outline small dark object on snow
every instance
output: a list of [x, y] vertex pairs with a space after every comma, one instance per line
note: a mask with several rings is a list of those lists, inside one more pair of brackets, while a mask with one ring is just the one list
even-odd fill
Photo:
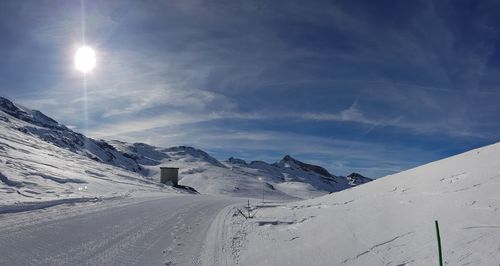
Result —
[[187, 186], [176, 184], [178, 185], [175, 185], [172, 187], [181, 189], [185, 190], [194, 194], [199, 194], [199, 192], [193, 188], [189, 186]]

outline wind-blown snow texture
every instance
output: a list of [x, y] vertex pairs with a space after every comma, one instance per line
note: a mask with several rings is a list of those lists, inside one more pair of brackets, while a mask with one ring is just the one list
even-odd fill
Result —
[[434, 220], [438, 220], [440, 225], [444, 260], [446, 265], [498, 265], [500, 261], [500, 195], [500, 142], [393, 175], [381, 178], [362, 186], [310, 200], [272, 206], [258, 210], [256, 219], [248, 220], [230, 214], [217, 223], [225, 223], [225, 228], [219, 236], [219, 241], [228, 244], [213, 258], [218, 262], [230, 261], [227, 266], [238, 262], [242, 265], [438, 265]]
[[232, 158], [225, 162], [220, 162], [205, 152], [195, 148], [182, 146], [167, 148], [160, 148], [140, 143], [133, 144], [116, 141], [94, 140], [72, 130], [36, 110], [31, 110], [0, 97], [0, 198], [5, 205], [23, 202], [54, 200], [123, 195], [138, 190], [170, 190], [159, 184], [159, 166], [172, 166], [180, 168], [180, 184], [193, 187], [204, 194], [221, 194], [246, 197], [261, 197], [263, 189], [266, 198], [310, 198], [345, 189], [371, 180], [360, 175], [345, 177], [334, 176], [322, 167], [305, 164], [286, 155], [281, 162], [273, 164], [257, 161], [249, 163]]

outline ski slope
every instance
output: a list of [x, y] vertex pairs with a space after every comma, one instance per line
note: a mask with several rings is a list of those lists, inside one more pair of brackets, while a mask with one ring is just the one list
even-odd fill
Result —
[[[91, 211], [80, 208], [81, 214], [75, 214], [70, 208], [69, 213], [58, 211], [51, 215], [51, 219], [35, 219], [28, 223], [19, 225], [20, 220], [29, 213], [18, 214], [18, 219], [9, 222], [1, 221], [0, 234], [0, 244], [1, 248], [0, 265], [204, 265], [200, 258], [203, 250], [211, 247], [204, 245], [207, 231], [218, 212], [226, 206], [236, 203], [238, 199], [209, 196], [193, 195], [191, 196], [174, 196], [130, 201], [123, 205]], [[93, 207], [85, 205], [86, 209]], [[37, 218], [44, 215], [40, 213]]]
[[433, 221], [439, 220], [445, 265], [498, 265], [500, 261], [500, 142], [406, 171], [381, 178], [367, 184], [315, 199], [285, 204], [277, 204], [258, 209], [256, 219], [245, 220], [239, 216], [228, 215], [218, 222], [226, 226], [219, 238], [227, 242], [237, 243], [218, 253], [221, 262], [228, 261], [227, 266], [237, 262], [241, 265], [438, 265], [436, 234]]

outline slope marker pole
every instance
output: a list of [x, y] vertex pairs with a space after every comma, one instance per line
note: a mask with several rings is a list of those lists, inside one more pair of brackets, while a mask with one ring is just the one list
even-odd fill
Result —
[[438, 246], [439, 262], [439, 266], [441, 266], [443, 265], [442, 254], [442, 250], [440, 234], [439, 229], [438, 221], [436, 219], [435, 222], [436, 231]]

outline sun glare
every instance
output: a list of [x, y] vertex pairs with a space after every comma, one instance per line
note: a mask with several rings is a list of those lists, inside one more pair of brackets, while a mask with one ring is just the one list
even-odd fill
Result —
[[83, 47], [78, 48], [75, 54], [74, 59], [75, 68], [80, 71], [84, 73], [88, 73], [89, 72], [96, 66], [96, 55], [94, 50], [90, 47], [86, 46], [81, 46]]

